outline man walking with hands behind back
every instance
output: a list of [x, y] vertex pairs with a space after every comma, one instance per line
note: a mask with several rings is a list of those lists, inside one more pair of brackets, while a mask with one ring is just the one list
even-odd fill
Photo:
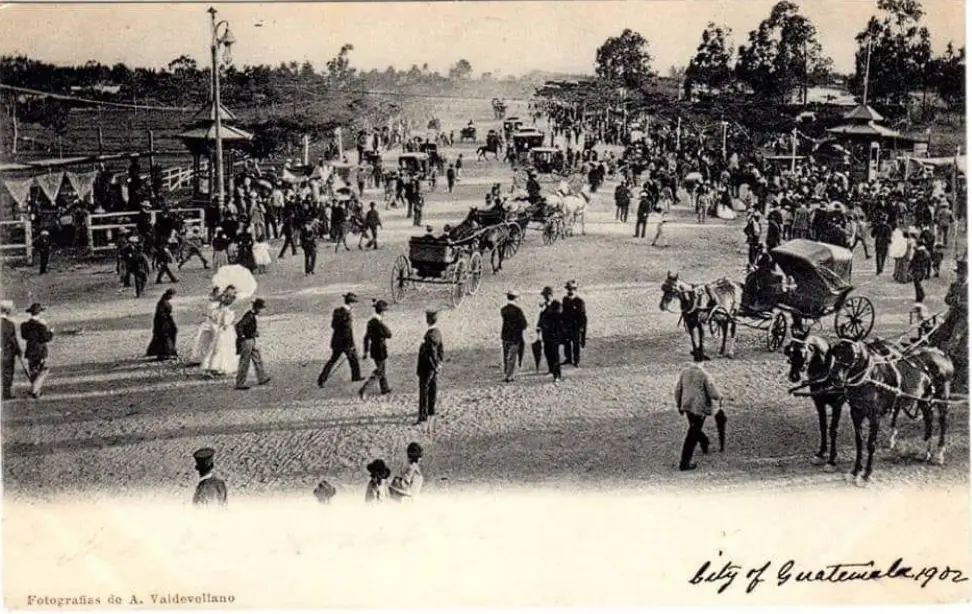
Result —
[[[686, 415], [689, 426], [682, 449], [679, 470], [684, 471], [696, 469], [696, 464], [691, 462], [695, 447], [699, 443], [703, 454], [707, 454], [709, 449], [709, 439], [702, 430], [706, 417], [713, 414], [713, 406], [715, 402], [721, 400], [721, 396], [710, 374], [699, 363], [693, 363], [684, 368], [680, 374], [675, 389], [675, 402], [680, 414]], [[715, 415], [720, 442], [720, 451], [724, 450], [725, 424], [725, 414], [721, 410]]]
[[382, 315], [387, 309], [388, 305], [385, 300], [377, 300], [374, 304], [375, 315], [368, 321], [363, 342], [363, 356], [366, 360], [370, 354], [375, 363], [375, 369], [359, 390], [359, 398], [364, 399], [368, 388], [373, 382], [378, 381], [380, 394], [384, 395], [391, 392], [386, 375], [386, 362], [388, 357], [387, 342], [392, 336], [390, 328], [383, 322]]
[[437, 312], [430, 310], [425, 313], [428, 327], [419, 349], [416, 373], [419, 379], [419, 414], [417, 424], [421, 424], [434, 419], [437, 390], [437, 375], [440, 370], [444, 355], [442, 336], [436, 325], [437, 319]]
[[505, 382], [513, 381], [520, 350], [524, 343], [523, 334], [528, 325], [524, 314], [520, 307], [515, 304], [518, 294], [513, 290], [509, 290], [506, 295], [508, 302], [501, 309], [502, 326], [501, 337], [503, 354]]
[[332, 370], [342, 355], [346, 356], [352, 373], [352, 382], [363, 381], [360, 371], [360, 366], [354, 342], [352, 316], [352, 305], [358, 301], [355, 293], [348, 293], [343, 296], [344, 304], [333, 311], [331, 329], [332, 327], [331, 346], [332, 354], [319, 375], [317, 383], [319, 387], [323, 387]]

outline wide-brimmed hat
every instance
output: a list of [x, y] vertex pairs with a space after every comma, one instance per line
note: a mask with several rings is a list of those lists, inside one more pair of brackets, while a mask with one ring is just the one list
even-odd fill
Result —
[[506, 292], [506, 295], [509, 300], [512, 300], [518, 298], [519, 296], [518, 292], [512, 289], [508, 289]]
[[549, 286], [545, 286], [542, 290], [541, 292], [541, 296], [552, 296], [554, 292], [552, 287]]
[[35, 302], [29, 306], [25, 311], [33, 316], [46, 310], [40, 303]]
[[386, 479], [391, 476], [391, 471], [386, 464], [383, 459], [376, 459], [368, 464], [366, 468], [370, 475], [374, 477], [378, 477], [380, 479]]

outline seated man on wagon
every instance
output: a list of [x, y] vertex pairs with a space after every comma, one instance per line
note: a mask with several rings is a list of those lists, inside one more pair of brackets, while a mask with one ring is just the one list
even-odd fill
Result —
[[743, 288], [742, 307], [744, 311], [752, 313], [759, 313], [767, 311], [776, 305], [779, 298], [784, 292], [784, 277], [777, 269], [776, 264], [769, 252], [763, 247], [757, 257], [755, 267], [747, 276]]

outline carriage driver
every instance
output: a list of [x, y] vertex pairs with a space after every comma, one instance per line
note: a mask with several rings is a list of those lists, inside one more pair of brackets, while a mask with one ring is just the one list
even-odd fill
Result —
[[776, 264], [769, 252], [762, 245], [753, 272], [748, 275], [745, 282], [743, 303], [751, 312], [758, 312], [769, 308], [773, 306], [782, 292], [784, 277], [776, 269]]
[[541, 187], [537, 178], [536, 170], [530, 169], [528, 172], [528, 178], [526, 184], [527, 197], [529, 202], [534, 205], [541, 201]]

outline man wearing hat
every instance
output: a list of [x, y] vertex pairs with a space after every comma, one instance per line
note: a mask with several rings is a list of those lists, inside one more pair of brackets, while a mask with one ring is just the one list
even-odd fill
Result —
[[249, 390], [246, 384], [251, 361], [257, 374], [258, 385], [265, 385], [270, 382], [271, 377], [267, 375], [259, 348], [256, 347], [256, 341], [259, 336], [257, 317], [265, 307], [265, 300], [257, 297], [253, 302], [250, 310], [245, 313], [235, 325], [237, 350], [239, 357], [238, 368], [236, 374], [236, 390]]
[[576, 280], [570, 280], [565, 284], [566, 294], [561, 301], [563, 312], [562, 318], [564, 334], [565, 363], [569, 362], [575, 367], [579, 367], [580, 351], [586, 344], [587, 319], [585, 301], [576, 294], [578, 287]]
[[634, 238], [645, 238], [648, 219], [651, 212], [653, 199], [647, 191], [641, 191], [639, 197], [639, 202], [636, 214], [636, 222]]
[[215, 450], [209, 447], [200, 449], [192, 454], [195, 461], [195, 468], [200, 477], [193, 498], [193, 505], [204, 506], [216, 505], [225, 507], [227, 503], [227, 488], [223, 481], [213, 475]]
[[501, 338], [503, 355], [505, 382], [513, 381], [519, 355], [524, 343], [523, 334], [528, 325], [523, 311], [515, 302], [518, 297], [517, 292], [511, 289], [507, 291], [507, 304], [500, 309], [502, 321]]
[[17, 337], [16, 326], [10, 318], [13, 308], [13, 301], [0, 301], [0, 338], [2, 338], [2, 345], [0, 345], [0, 359], [2, 359], [2, 400], [13, 399], [12, 390], [16, 360], [22, 355], [21, 348]]
[[38, 253], [39, 259], [39, 274], [43, 275], [47, 272], [50, 255], [52, 247], [49, 230], [42, 230], [37, 238], [33, 242], [33, 249]]
[[46, 366], [46, 360], [48, 356], [47, 344], [53, 339], [53, 331], [40, 319], [39, 314], [45, 310], [40, 303], [34, 303], [26, 310], [30, 315], [29, 319], [21, 324], [21, 335], [25, 343], [24, 357], [27, 361], [28, 376], [31, 382], [30, 396], [35, 399], [40, 396], [44, 382], [49, 374], [49, 370]]
[[947, 354], [955, 366], [955, 374], [952, 384], [952, 392], [968, 393], [968, 277], [967, 256], [963, 255], [956, 262], [956, 278], [950, 285], [944, 300], [949, 307], [941, 324], [932, 334], [929, 339], [929, 344], [939, 348]]
[[332, 332], [330, 345], [332, 352], [331, 356], [320, 373], [317, 382], [319, 387], [323, 387], [332, 370], [342, 355], [346, 356], [352, 373], [352, 382], [362, 381], [359, 362], [354, 342], [352, 316], [352, 305], [357, 302], [357, 296], [351, 292], [344, 294], [344, 304], [333, 311], [331, 324]]
[[151, 265], [140, 242], [135, 247], [131, 267], [131, 271], [134, 278], [136, 297], [137, 299], [143, 294], [151, 269]]
[[379, 385], [380, 394], [384, 395], [391, 392], [386, 376], [386, 362], [388, 357], [387, 342], [392, 336], [390, 328], [383, 322], [382, 315], [387, 309], [388, 305], [385, 300], [377, 300], [374, 304], [375, 315], [368, 321], [363, 341], [363, 358], [367, 360], [370, 354], [375, 364], [375, 369], [359, 390], [359, 397], [363, 400], [370, 385], [377, 381]]
[[300, 239], [301, 247], [304, 253], [305, 275], [311, 275], [315, 274], [317, 251], [317, 238], [316, 225], [312, 220], [308, 220], [301, 229], [300, 234]]
[[416, 371], [419, 381], [419, 414], [417, 424], [421, 424], [434, 418], [437, 392], [437, 378], [444, 356], [444, 347], [441, 333], [437, 327], [437, 312], [429, 309], [426, 313], [426, 320], [428, 327], [419, 349]]

